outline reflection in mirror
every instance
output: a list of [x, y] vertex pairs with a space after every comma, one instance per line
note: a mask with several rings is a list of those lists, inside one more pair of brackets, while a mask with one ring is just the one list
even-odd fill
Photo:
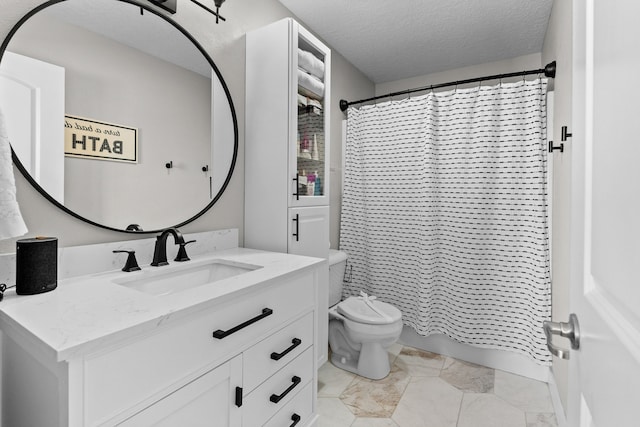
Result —
[[108, 228], [124, 230], [132, 223], [147, 232], [185, 223], [200, 215], [220, 196], [232, 173], [237, 149], [237, 124], [228, 91], [213, 64], [179, 27], [163, 16], [126, 0], [67, 0], [49, 2], [23, 22], [6, 44], [0, 63], [0, 106], [7, 119], [7, 131], [20, 166], [48, 196], [78, 217]]

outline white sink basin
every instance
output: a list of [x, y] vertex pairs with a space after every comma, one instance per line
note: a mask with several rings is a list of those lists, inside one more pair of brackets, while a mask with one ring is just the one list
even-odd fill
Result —
[[150, 267], [155, 270], [143, 270], [144, 277], [136, 277], [113, 280], [115, 284], [153, 295], [164, 295], [184, 291], [242, 274], [261, 268], [260, 266], [248, 264], [235, 263], [223, 260], [213, 260], [205, 263], [186, 265], [163, 271], [162, 269], [168, 267]]

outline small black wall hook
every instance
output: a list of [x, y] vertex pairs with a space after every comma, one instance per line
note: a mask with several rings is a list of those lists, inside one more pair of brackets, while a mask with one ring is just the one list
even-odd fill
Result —
[[553, 143], [553, 141], [549, 141], [549, 146], [548, 151], [551, 153], [556, 150], [558, 150], [561, 152], [565, 151], [564, 150], [564, 144], [562, 143], [558, 146], [554, 146]]
[[166, 168], [169, 169], [173, 168], [173, 161], [169, 161], [171, 162], [167, 162], [165, 165]]
[[561, 141], [567, 141], [567, 138], [572, 137], [572, 133], [569, 133], [568, 131], [568, 127], [566, 126], [562, 126], [561, 131]]

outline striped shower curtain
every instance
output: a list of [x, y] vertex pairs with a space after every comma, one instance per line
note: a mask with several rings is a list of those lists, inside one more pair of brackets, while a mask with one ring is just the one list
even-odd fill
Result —
[[551, 297], [546, 182], [546, 79], [528, 81], [427, 94], [348, 110], [346, 156], [340, 238], [341, 249], [348, 253], [352, 280], [344, 285], [344, 297], [363, 291], [397, 307], [403, 312], [403, 321], [420, 335], [443, 334], [459, 342], [485, 348], [514, 351], [546, 366], [551, 361], [541, 323], [550, 318]]

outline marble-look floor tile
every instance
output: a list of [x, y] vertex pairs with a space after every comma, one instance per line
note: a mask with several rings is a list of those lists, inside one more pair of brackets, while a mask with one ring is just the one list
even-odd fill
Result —
[[318, 398], [318, 410], [319, 418], [317, 426], [320, 427], [350, 427], [355, 419], [355, 417], [338, 398]]
[[356, 375], [352, 373], [334, 366], [330, 361], [328, 361], [322, 365], [318, 371], [318, 397], [339, 397], [354, 379]]
[[436, 377], [415, 377], [408, 385], [403, 396], [391, 418], [401, 427], [456, 427], [459, 412], [463, 393], [440, 378]]
[[403, 348], [402, 344], [394, 343], [391, 347], [387, 349], [389, 356], [390, 365], [393, 365], [397, 357], [402, 350]]
[[526, 413], [526, 427], [557, 427], [557, 423], [555, 413]]
[[392, 419], [386, 418], [368, 418], [358, 417], [350, 427], [400, 427]]
[[380, 380], [372, 380], [357, 376], [351, 383], [343, 393], [340, 398], [353, 414], [359, 417], [384, 418], [390, 417], [403, 394], [410, 379], [407, 373], [394, 366], [388, 376]]
[[525, 413], [521, 410], [510, 405], [500, 398], [492, 394], [487, 394], [465, 393], [462, 403], [457, 427], [526, 427]]
[[328, 361], [318, 371], [318, 411], [320, 416], [318, 427], [487, 427], [558, 427], [548, 389], [545, 383], [424, 351], [396, 344], [389, 348], [389, 359], [392, 363], [392, 373], [386, 378], [378, 381], [366, 379], [336, 367]]
[[394, 364], [406, 372], [413, 377], [429, 377], [438, 376], [444, 364], [446, 358], [440, 355], [422, 350], [404, 346], [396, 359]]
[[[464, 392], [484, 393], [489, 393], [493, 391], [494, 385], [494, 371], [493, 369], [470, 363], [453, 359], [447, 358], [445, 365], [440, 374], [440, 378]], [[449, 363], [450, 359], [453, 362]]]
[[540, 413], [552, 413], [554, 410], [548, 387], [546, 383], [498, 370], [495, 371], [494, 393], [512, 405], [521, 409], [525, 412]]

